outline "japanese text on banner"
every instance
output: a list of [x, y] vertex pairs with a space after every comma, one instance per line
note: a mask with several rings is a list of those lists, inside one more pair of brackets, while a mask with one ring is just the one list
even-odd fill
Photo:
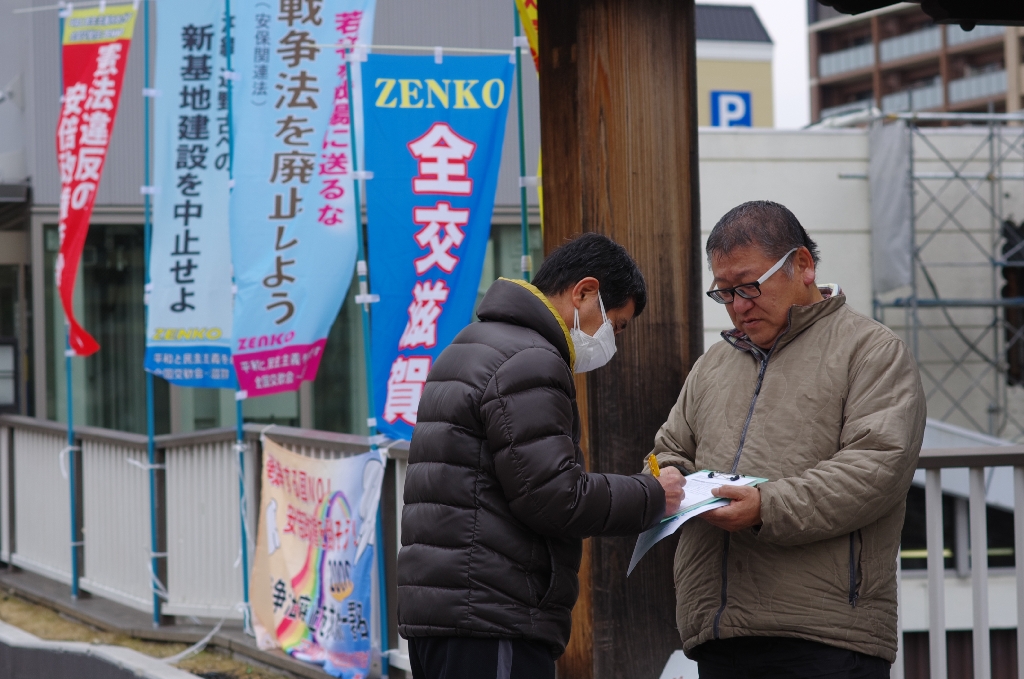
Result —
[[432, 362], [469, 321], [476, 298], [489, 236], [513, 69], [506, 57], [444, 57], [440, 65], [432, 57], [370, 56], [363, 69], [366, 110], [366, 161], [375, 178], [367, 185], [368, 227], [371, 287], [382, 299], [372, 307], [372, 346], [375, 413], [380, 431], [394, 438], [410, 438], [421, 396]]
[[298, 389], [301, 381], [314, 379], [329, 332], [346, 294], [354, 269], [359, 221], [353, 203], [351, 131], [359, 125], [359, 101], [349, 101], [348, 73], [341, 46], [370, 42], [375, 4], [370, 0], [342, 0], [328, 5], [319, 0], [279, 0], [271, 5], [246, 7], [238, 14], [238, 87], [234, 89], [236, 186], [231, 201], [232, 258], [238, 291], [234, 311], [233, 359], [241, 391], [250, 397]]
[[226, 65], [227, 36], [223, 0], [180, 0], [159, 5], [157, 31], [154, 178], [155, 187], [147, 329], [146, 369], [180, 386], [232, 388], [236, 386], [231, 360], [232, 286], [228, 216], [230, 151]]
[[322, 460], [298, 455], [265, 438], [259, 530], [250, 593], [257, 636], [269, 640], [300, 660], [321, 664], [329, 675], [354, 679], [368, 676], [373, 645], [370, 623], [376, 599], [374, 594], [376, 521], [384, 470], [379, 454], [371, 452], [342, 459]]
[[136, 13], [131, 4], [106, 7], [102, 13], [96, 8], [74, 10], [65, 20], [62, 50], [63, 96], [56, 137], [57, 156], [61, 185], [59, 212], [59, 252], [55, 265], [55, 279], [68, 324], [70, 349], [75, 355], [88, 356], [99, 350], [99, 344], [75, 319], [72, 300], [78, 266], [84, 246], [117, 110]]

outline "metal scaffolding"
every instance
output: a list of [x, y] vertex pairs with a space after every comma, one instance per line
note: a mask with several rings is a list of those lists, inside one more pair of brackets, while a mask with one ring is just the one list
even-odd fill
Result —
[[910, 285], [887, 295], [874, 294], [874, 317], [903, 335], [917, 359], [928, 400], [929, 416], [1014, 441], [1024, 441], [1024, 221], [1024, 211], [1020, 207], [1024, 184], [1024, 114], [973, 114], [907, 113], [887, 116], [886, 120], [899, 120], [909, 128], [911, 241]]

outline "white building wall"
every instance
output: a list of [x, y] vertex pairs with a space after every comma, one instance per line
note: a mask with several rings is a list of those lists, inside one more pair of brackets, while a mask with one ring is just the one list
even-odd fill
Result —
[[[820, 246], [822, 259], [817, 280], [822, 283], [839, 283], [853, 309], [872, 316], [870, 244], [870, 195], [866, 179], [839, 178], [841, 174], [867, 176], [868, 146], [866, 130], [778, 130], [701, 128], [699, 135], [702, 236], [704, 241], [719, 218], [732, 207], [749, 200], [770, 199], [788, 206]], [[992, 153], [1005, 156], [1002, 172], [1016, 177], [997, 186], [982, 178], [990, 166], [986, 127], [929, 128], [924, 138], [914, 136], [915, 173], [949, 173], [954, 170], [974, 177], [965, 182], [937, 179], [924, 180], [915, 188], [916, 242], [940, 297], [980, 300], [1000, 297], [1003, 274], [992, 267], [990, 257], [999, 257], [1000, 235], [992, 213], [1019, 221], [1024, 218], [1024, 165], [1018, 128], [1007, 128], [1004, 138], [993, 145]], [[918, 353], [929, 404], [929, 416], [978, 431], [1017, 440], [1024, 434], [1024, 389], [1007, 389], [981, 356], [970, 351], [962, 337], [976, 341], [983, 354], [1003, 359], [1002, 330], [992, 331], [993, 324], [1000, 321], [1003, 313], [989, 308], [949, 309], [949, 318], [939, 309], [919, 309]], [[705, 349], [720, 339], [719, 332], [732, 327], [724, 307], [705, 299]], [[910, 341], [905, 310], [888, 309], [883, 321]], [[934, 297], [918, 269], [918, 298]], [[910, 295], [909, 286], [884, 295], [884, 302]], [[991, 403], [1003, 404], [1010, 414], [988, 417]], [[711, 272], [705, 269], [704, 286], [711, 287]]]
[[[702, 244], [720, 218], [730, 209], [749, 200], [771, 200], [787, 206], [797, 217], [821, 248], [820, 283], [840, 283], [853, 309], [871, 315], [870, 242], [870, 206], [867, 181], [839, 178], [840, 173], [866, 174], [868, 158], [867, 136], [863, 130], [779, 130], [702, 128], [699, 133], [701, 220]], [[718, 333], [732, 327], [724, 306], [704, 298], [705, 349], [721, 339]], [[711, 270], [704, 268], [704, 289], [710, 289], [712, 282]]]

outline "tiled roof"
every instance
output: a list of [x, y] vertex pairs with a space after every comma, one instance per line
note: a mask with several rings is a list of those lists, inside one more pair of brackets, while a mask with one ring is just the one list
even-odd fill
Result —
[[752, 6], [736, 6], [697, 4], [695, 8], [696, 14], [696, 39], [701, 40], [713, 40], [770, 43], [772, 41]]

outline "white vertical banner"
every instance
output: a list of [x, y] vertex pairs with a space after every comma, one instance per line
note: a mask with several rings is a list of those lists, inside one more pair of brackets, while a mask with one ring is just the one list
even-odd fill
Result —
[[235, 388], [236, 384], [230, 356], [232, 329], [232, 277], [228, 220], [230, 150], [226, 66], [225, 4], [223, 0], [176, 0], [157, 4], [157, 42], [155, 90], [145, 93], [155, 99], [154, 153], [154, 186], [141, 189], [153, 194], [153, 226], [149, 271], [147, 342], [145, 368], [175, 384], [194, 387]]

